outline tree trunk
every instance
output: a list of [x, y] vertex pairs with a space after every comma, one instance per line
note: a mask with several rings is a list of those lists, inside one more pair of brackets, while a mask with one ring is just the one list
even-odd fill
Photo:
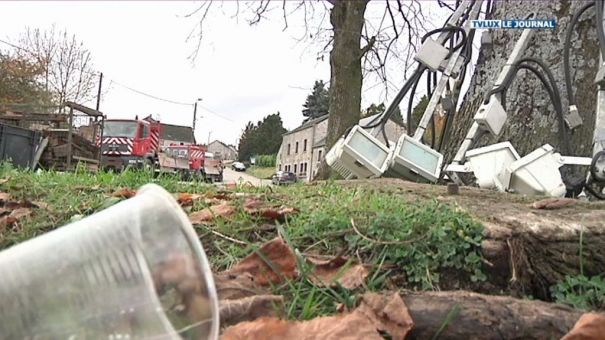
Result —
[[[361, 45], [361, 35], [364, 22], [364, 15], [368, 0], [337, 0], [332, 2], [333, 6], [330, 13], [330, 19], [333, 29], [333, 42], [330, 54], [331, 77], [329, 91], [329, 115], [326, 150], [329, 150], [346, 130], [358, 123], [361, 113], [362, 70], [361, 63], [362, 52]], [[319, 170], [318, 177], [326, 179], [329, 175], [329, 169], [323, 161]]]
[[459, 291], [457, 292], [433, 292], [411, 293], [402, 296], [414, 323], [409, 339], [431, 339], [438, 333], [440, 328], [445, 325], [443, 329], [439, 334], [439, 339], [558, 339], [565, 335], [571, 329], [583, 313], [565, 306], [536, 301], [515, 299], [510, 297], [494, 296]]
[[[577, 24], [572, 37], [572, 48], [570, 54], [570, 62], [577, 105], [584, 124], [571, 132], [565, 127], [560, 126], [557, 115], [543, 86], [536, 76], [522, 69], [507, 93], [507, 106], [508, 120], [500, 137], [483, 136], [474, 147], [477, 147], [509, 140], [522, 157], [542, 145], [547, 143], [566, 154], [560, 133], [561, 128], [566, 129], [570, 138], [571, 156], [590, 156], [595, 116], [596, 87], [593, 83], [598, 64], [598, 49], [596, 37], [595, 14], [594, 8], [584, 13]], [[556, 84], [561, 94], [564, 114], [569, 109], [564, 78], [563, 59], [563, 46], [568, 25], [575, 11], [587, 2], [560, 0], [556, 1], [494, 1], [496, 8], [493, 18], [525, 18], [529, 12], [536, 12], [538, 18], [557, 18], [557, 29], [536, 30], [530, 44], [523, 56], [541, 59], [549, 66], [556, 80]], [[477, 65], [460, 111], [455, 119], [450, 138], [451, 142], [445, 147], [445, 161], [451, 161], [473, 121], [473, 117], [478, 109], [485, 94], [490, 90], [520, 35], [522, 30], [491, 30], [492, 46], [485, 45], [481, 47]]]

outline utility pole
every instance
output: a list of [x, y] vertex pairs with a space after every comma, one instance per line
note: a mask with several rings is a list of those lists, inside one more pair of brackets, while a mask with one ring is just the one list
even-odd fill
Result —
[[197, 100], [194, 104], [194, 105], [193, 119], [192, 128], [195, 133], [196, 121], [197, 105]]
[[101, 72], [99, 76], [99, 82], [98, 89], [96, 106], [96, 110], [99, 111], [100, 106], [101, 92], [102, 87], [103, 73]]
[[196, 121], [197, 117], [197, 105], [199, 101], [203, 101], [201, 100], [203, 99], [199, 98], [195, 101], [194, 105], [193, 120], [192, 124], [192, 128], [195, 134]]

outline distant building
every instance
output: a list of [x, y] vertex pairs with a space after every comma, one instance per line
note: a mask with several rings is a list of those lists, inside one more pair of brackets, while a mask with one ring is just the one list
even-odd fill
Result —
[[[190, 126], [184, 126], [161, 123], [161, 138], [162, 142], [160, 146], [168, 146], [171, 144], [196, 144], [194, 135], [193, 130]], [[152, 116], [147, 116], [144, 120], [158, 122], [151, 117]]]
[[238, 154], [234, 146], [226, 144], [218, 140], [215, 140], [208, 145], [208, 152], [214, 154], [215, 159], [228, 160], [236, 160], [238, 155]]
[[[325, 152], [328, 122], [328, 115], [320, 117], [310, 120], [293, 130], [283, 134], [283, 140], [277, 155], [276, 167], [278, 171], [286, 171], [293, 172], [301, 179], [309, 181], [317, 173], [320, 163], [325, 158]], [[385, 131], [390, 141], [396, 142], [399, 137], [406, 132], [405, 127], [389, 119], [385, 127]], [[378, 115], [373, 115], [360, 120], [360, 125], [366, 125]], [[384, 143], [384, 138], [382, 134], [378, 134], [377, 138]]]

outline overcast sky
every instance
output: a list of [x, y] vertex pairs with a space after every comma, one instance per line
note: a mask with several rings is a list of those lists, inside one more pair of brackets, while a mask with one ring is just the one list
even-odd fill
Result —
[[[299, 125], [303, 118], [301, 113], [302, 105], [315, 80], [330, 81], [329, 59], [317, 60], [317, 53], [322, 47], [321, 42], [298, 41], [304, 33], [302, 22], [296, 13], [289, 18], [289, 28], [283, 32], [284, 23], [280, 13], [276, 11], [268, 14], [268, 19], [253, 27], [246, 22], [245, 7], [241, 6], [239, 20], [232, 18], [236, 8], [236, 2], [225, 2], [213, 9], [204, 27], [205, 34], [195, 64], [187, 59], [196, 46], [196, 40], [187, 42], [186, 38], [196, 25], [199, 15], [188, 18], [184, 16], [199, 7], [199, 2], [186, 1], [144, 2], [79, 2], [75, 1], [53, 2], [20, 2], [0, 1], [0, 38], [15, 42], [26, 26], [45, 29], [54, 25], [76, 35], [92, 53], [94, 69], [105, 73], [101, 110], [110, 118], [129, 118], [151, 114], [158, 115], [163, 122], [184, 125], [192, 124], [193, 105], [177, 105], [160, 101], [132, 92], [119, 83], [156, 96], [179, 102], [192, 103], [198, 98], [203, 99], [198, 108], [196, 135], [199, 142], [217, 139], [234, 144], [248, 120], [256, 122], [269, 113], [280, 112], [286, 128], [291, 129]], [[384, 100], [385, 92], [368, 81], [364, 84], [363, 105]], [[422, 2], [430, 19], [429, 28], [441, 25], [444, 11], [435, 5], [435, 1]], [[395, 85], [403, 85], [403, 71], [394, 68], [390, 75]], [[380, 1], [372, 1], [365, 18], [376, 16]], [[321, 20], [319, 10], [312, 22], [316, 27]], [[329, 22], [325, 17], [324, 27], [329, 28]], [[11, 48], [0, 44], [2, 50]]]

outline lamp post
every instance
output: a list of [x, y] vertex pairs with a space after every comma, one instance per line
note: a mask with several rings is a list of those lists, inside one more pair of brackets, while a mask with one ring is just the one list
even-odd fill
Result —
[[192, 124], [192, 128], [195, 133], [196, 121], [197, 115], [196, 117], [197, 111], [197, 106], [198, 102], [202, 101], [202, 99], [198, 97], [194, 104], [193, 120]]

